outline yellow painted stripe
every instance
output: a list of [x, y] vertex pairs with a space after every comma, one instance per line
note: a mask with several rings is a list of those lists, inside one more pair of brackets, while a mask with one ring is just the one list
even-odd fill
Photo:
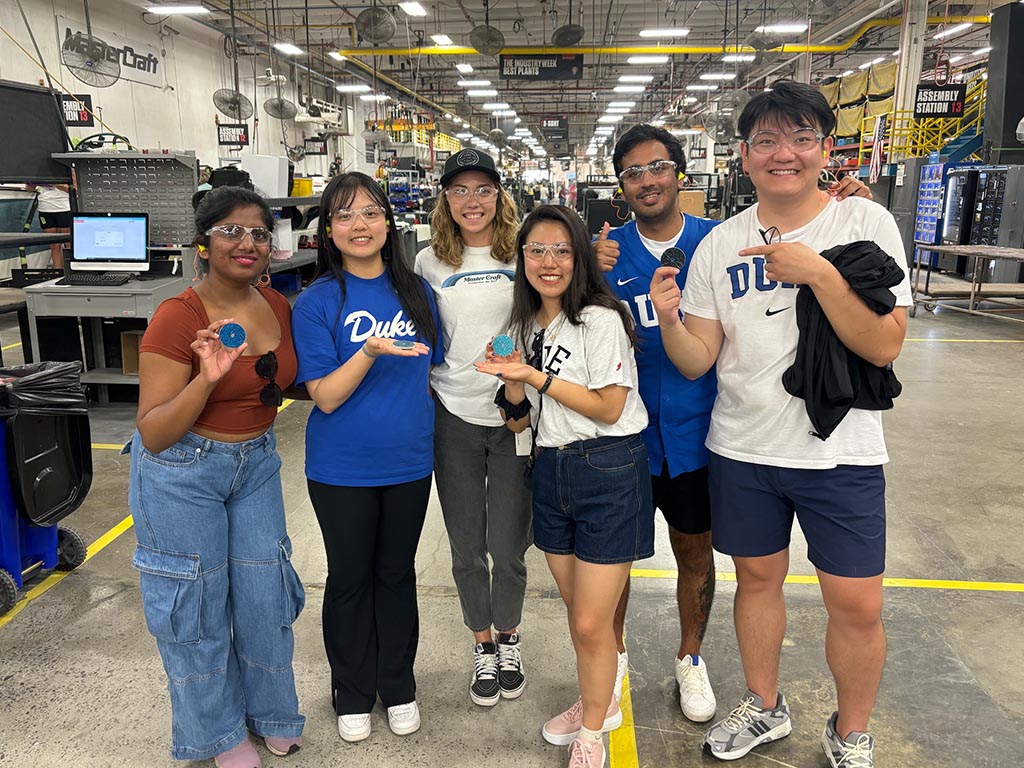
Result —
[[1011, 344], [1020, 343], [1024, 343], [1024, 339], [1014, 340], [1016, 339], [954, 339], [932, 338], [905, 338], [904, 342], [930, 342], [953, 343], [994, 343], [998, 344], [1005, 343]]
[[[33, 600], [43, 595], [62, 581], [73, 572], [53, 572], [37, 585], [28, 590], [20, 601], [6, 614], [0, 617], [0, 629], [12, 620]], [[134, 525], [132, 517], [128, 516], [90, 545], [87, 549], [86, 563]]]
[[638, 768], [639, 763], [637, 750], [634, 719], [632, 710], [628, 671], [623, 678], [622, 693], [620, 703], [623, 719], [621, 727], [609, 733], [609, 768]]
[[4, 346], [0, 347], [0, 351], [5, 351], [11, 349], [16, 348], [21, 346], [21, 342], [17, 342]]
[[[1002, 582], [895, 578], [885, 577], [882, 582], [884, 587], [897, 588], [931, 589], [961, 591], [1019, 592], [1024, 592], [1024, 583], [1016, 582]], [[633, 569], [630, 575], [635, 578], [660, 579], [677, 579], [677, 570]], [[786, 584], [796, 584], [813, 585], [819, 583], [815, 575], [789, 575], [786, 579]], [[736, 573], [720, 572], [716, 574], [717, 581], [736, 582]]]
[[115, 450], [119, 451], [123, 449], [124, 445], [125, 444], [94, 443], [91, 444], [92, 449], [97, 450]]

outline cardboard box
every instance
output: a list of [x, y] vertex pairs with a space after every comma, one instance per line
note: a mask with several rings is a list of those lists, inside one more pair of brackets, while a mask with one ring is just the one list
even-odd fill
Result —
[[121, 345], [122, 371], [125, 375], [139, 376], [139, 347], [144, 331], [142, 330], [131, 330], [129, 331], [122, 331], [120, 335]]

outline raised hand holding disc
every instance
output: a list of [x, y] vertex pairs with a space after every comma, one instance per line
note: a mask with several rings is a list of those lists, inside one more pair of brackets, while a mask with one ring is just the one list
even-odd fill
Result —
[[682, 270], [686, 262], [686, 255], [680, 248], [672, 247], [664, 251], [661, 257], [661, 265], [667, 267], [673, 267]]

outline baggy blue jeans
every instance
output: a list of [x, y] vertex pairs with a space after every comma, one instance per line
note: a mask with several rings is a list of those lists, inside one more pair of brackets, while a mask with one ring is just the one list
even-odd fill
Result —
[[306, 719], [299, 712], [292, 665], [294, 639], [292, 625], [304, 607], [304, 589], [291, 563], [292, 545], [287, 535], [276, 441], [272, 430], [257, 438], [239, 443], [222, 443], [188, 433], [176, 444], [154, 455], [145, 449], [137, 432], [130, 443], [131, 467], [129, 498], [138, 544], [132, 565], [139, 570], [146, 625], [156, 641], [167, 674], [172, 710], [172, 757], [184, 760], [206, 760], [244, 741], [247, 729], [261, 736], [300, 736]]

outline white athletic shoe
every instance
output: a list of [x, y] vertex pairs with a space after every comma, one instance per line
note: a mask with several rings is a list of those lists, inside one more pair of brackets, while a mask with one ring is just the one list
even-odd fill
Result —
[[687, 655], [675, 661], [675, 676], [679, 689], [681, 711], [688, 720], [701, 723], [711, 720], [716, 711], [717, 703], [713, 692], [704, 660], [698, 655]]
[[623, 680], [628, 668], [628, 656], [627, 652], [617, 653], [617, 665], [616, 676], [613, 691], [616, 701], [621, 701]]

